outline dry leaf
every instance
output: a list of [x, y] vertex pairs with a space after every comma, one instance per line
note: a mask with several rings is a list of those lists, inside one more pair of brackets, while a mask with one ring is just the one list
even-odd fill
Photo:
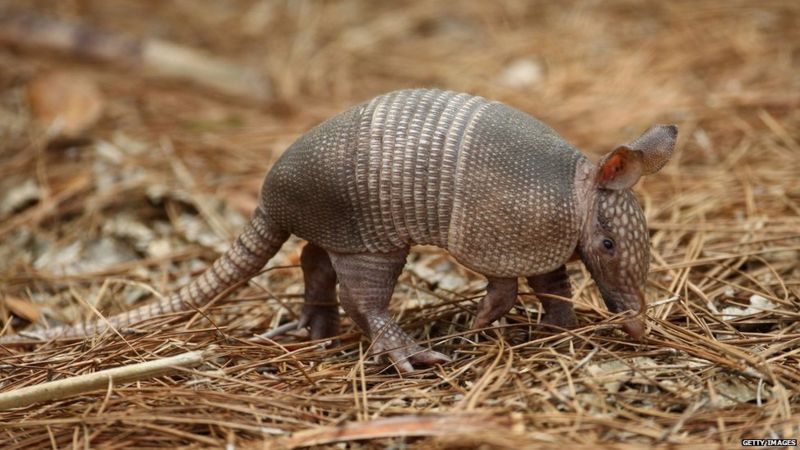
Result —
[[39, 322], [41, 315], [40, 307], [28, 301], [18, 298], [9, 296], [5, 296], [3, 299], [4, 306], [15, 315], [25, 319], [31, 322]]
[[81, 136], [99, 120], [104, 107], [104, 99], [96, 84], [90, 79], [82, 75], [70, 72], [51, 72], [34, 78], [27, 86], [27, 97], [32, 111], [37, 120], [47, 127], [49, 134], [54, 136], [75, 137]]

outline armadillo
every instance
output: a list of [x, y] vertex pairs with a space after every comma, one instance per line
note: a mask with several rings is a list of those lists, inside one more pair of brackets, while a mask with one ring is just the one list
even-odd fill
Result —
[[[544, 308], [541, 326], [559, 330], [577, 326], [565, 263], [577, 255], [588, 269], [610, 311], [629, 315], [622, 328], [635, 339], [644, 335], [644, 289], [649, 265], [649, 237], [644, 214], [631, 188], [643, 176], [659, 171], [671, 157], [678, 133], [675, 125], [654, 125], [632, 142], [618, 147], [594, 164], [543, 122], [505, 104], [462, 93], [430, 89], [393, 91], [351, 108], [308, 131], [286, 150], [265, 178], [257, 208], [239, 238], [201, 276], [162, 301], [102, 321], [46, 331], [38, 336], [44, 339], [83, 336], [113, 327], [120, 328], [151, 316], [198, 307], [259, 272], [292, 234], [308, 241], [300, 254], [306, 294], [299, 325], [309, 328], [312, 340], [339, 334], [338, 282], [341, 307], [372, 342], [372, 352], [388, 354], [401, 372], [448, 361], [447, 356], [419, 345], [391, 318], [387, 307], [411, 245], [433, 245], [445, 249], [462, 265], [488, 278], [487, 294], [478, 304], [473, 327], [486, 327], [510, 311], [516, 301], [519, 278], [525, 278]], [[10, 343], [18, 336], [7, 336], [3, 342]]]

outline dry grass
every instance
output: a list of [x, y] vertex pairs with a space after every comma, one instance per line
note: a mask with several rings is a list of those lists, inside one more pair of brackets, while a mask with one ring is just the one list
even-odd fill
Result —
[[[677, 153], [669, 166], [637, 187], [652, 229], [653, 263], [649, 286], [649, 336], [644, 343], [632, 343], [612, 326], [594, 287], [579, 265], [570, 266], [584, 326], [572, 333], [529, 341], [538, 306], [530, 296], [521, 296], [518, 309], [496, 329], [478, 335], [467, 332], [483, 282], [432, 249], [420, 249], [402, 277], [392, 308], [410, 334], [455, 358], [452, 364], [401, 377], [384, 364], [362, 359], [367, 343], [347, 320], [339, 348], [308, 344], [300, 333], [263, 344], [243, 339], [296, 316], [301, 302], [302, 278], [296, 266], [268, 271], [231, 298], [216, 303], [206, 314], [158, 318], [124, 341], [110, 335], [74, 344], [48, 344], [29, 350], [0, 348], [0, 391], [218, 345], [220, 357], [207, 366], [63, 400], [0, 413], [1, 448], [164, 448], [169, 446], [253, 448], [351, 442], [353, 448], [442, 448], [618, 445], [736, 448], [742, 438], [800, 438], [800, 263], [800, 8], [796, 2], [579, 2], [565, 6], [558, 2], [384, 2], [219, 2], [95, 1], [5, 2], [120, 30], [165, 38], [259, 67], [272, 81], [279, 99], [263, 109], [182, 84], [142, 79], [137, 73], [66, 57], [0, 48], [0, 202], [8, 205], [10, 192], [30, 194], [9, 210], [0, 209], [0, 287], [4, 314], [44, 315], [50, 323], [93, 317], [87, 302], [110, 314], [180, 286], [205, 267], [233, 236], [255, 203], [259, 182], [279, 153], [306, 128], [351, 104], [392, 88], [435, 85], [503, 100], [544, 120], [593, 157], [632, 137], [654, 122], [676, 122], [681, 130]], [[92, 142], [77, 146], [49, 145], [33, 122], [22, 92], [31, 76], [50, 68], [69, 69], [100, 84], [107, 105], [102, 121], [89, 132]], [[270, 265], [296, 265], [299, 245], [292, 241]], [[24, 321], [5, 320], [5, 332], [24, 329]]]

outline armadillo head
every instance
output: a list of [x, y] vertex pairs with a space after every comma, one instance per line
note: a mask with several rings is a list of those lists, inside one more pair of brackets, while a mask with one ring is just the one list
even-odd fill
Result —
[[640, 338], [644, 333], [644, 323], [639, 313], [643, 313], [645, 304], [644, 290], [649, 266], [649, 236], [644, 213], [631, 189], [641, 176], [655, 173], [663, 167], [671, 156], [677, 135], [677, 127], [673, 125], [655, 125], [633, 142], [621, 146], [608, 154], [596, 165], [586, 162], [583, 171], [583, 177], [578, 179], [579, 194], [584, 198], [584, 208], [587, 215], [578, 247], [579, 254], [598, 286], [606, 306], [614, 313], [628, 313], [632, 316], [622, 325], [626, 332], [634, 338]]

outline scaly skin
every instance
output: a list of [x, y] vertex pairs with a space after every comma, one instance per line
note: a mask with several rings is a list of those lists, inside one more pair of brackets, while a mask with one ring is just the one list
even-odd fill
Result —
[[408, 249], [382, 253], [364, 253], [352, 254], [331, 252], [330, 257], [339, 279], [341, 305], [350, 318], [364, 331], [372, 342], [371, 354], [387, 353], [401, 372], [409, 372], [413, 370], [413, 364], [422, 365], [432, 365], [450, 361], [445, 355], [420, 346], [398, 326], [389, 314], [388, 309], [396, 281], [405, 263]]
[[[595, 165], [546, 125], [509, 106], [465, 94], [419, 89], [393, 92], [354, 107], [305, 133], [283, 154], [266, 177], [256, 214], [236, 244], [197, 280], [164, 301], [109, 319], [116, 328], [159, 314], [201, 306], [230, 287], [252, 276], [275, 254], [290, 233], [309, 241], [301, 256], [307, 297], [300, 320], [314, 339], [334, 336], [339, 328], [334, 286], [338, 280], [342, 307], [372, 341], [373, 352], [387, 352], [401, 372], [413, 370], [413, 366], [446, 362], [446, 356], [419, 346], [389, 317], [388, 303], [410, 246], [421, 244], [436, 245], [449, 251], [461, 264], [489, 278], [488, 295], [479, 305], [475, 327], [485, 327], [508, 311], [515, 302], [518, 277], [526, 277], [545, 307], [544, 324], [559, 328], [573, 327], [576, 322], [570, 303], [551, 296], [571, 297], [564, 264], [577, 251], [597, 282], [607, 306], [615, 313], [642, 312], [648, 263], [648, 239], [644, 215], [630, 189], [640, 177], [658, 171], [670, 157], [678, 131], [674, 126], [654, 126], [636, 140], [613, 151]], [[103, 331], [105, 323], [47, 331], [41, 337], [76, 336]], [[636, 317], [623, 326], [633, 337], [643, 335], [645, 323]]]

